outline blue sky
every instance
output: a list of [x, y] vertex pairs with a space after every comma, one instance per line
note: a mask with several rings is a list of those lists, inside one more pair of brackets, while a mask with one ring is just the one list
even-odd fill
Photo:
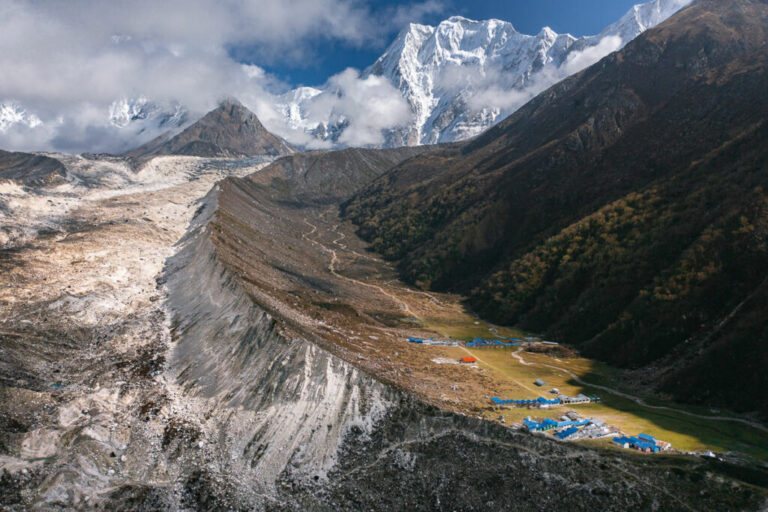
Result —
[[[434, 24], [452, 15], [460, 15], [474, 19], [496, 18], [511, 22], [521, 32], [535, 34], [544, 26], [549, 26], [559, 33], [567, 32], [577, 36], [595, 34], [618, 19], [633, 5], [644, 0], [482, 0], [472, 1], [448, 0], [443, 2], [440, 12], [429, 14], [416, 21]], [[285, 60], [277, 58], [264, 59], [259, 57], [249, 58], [249, 49], [241, 49], [237, 56], [242, 61], [252, 61], [291, 85], [318, 85], [323, 83], [328, 77], [349, 67], [363, 69], [376, 60], [398, 31], [394, 30], [375, 43], [360, 46], [334, 40], [313, 40], [313, 54], [309, 58]], [[374, 12], [383, 12], [398, 6], [407, 6], [411, 2], [374, 0], [367, 2]]]

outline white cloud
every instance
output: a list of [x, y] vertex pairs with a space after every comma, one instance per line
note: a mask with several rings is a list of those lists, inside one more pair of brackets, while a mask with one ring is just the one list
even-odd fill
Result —
[[622, 44], [621, 36], [606, 36], [599, 41], [597, 45], [587, 47], [583, 50], [570, 53], [566, 59], [560, 66], [550, 65], [544, 67], [533, 75], [525, 87], [505, 89], [498, 86], [501, 82], [495, 72], [488, 72], [478, 79], [482, 82], [476, 86], [476, 92], [469, 101], [470, 107], [478, 111], [487, 108], [495, 108], [506, 114], [513, 112], [545, 90], [564, 79], [590, 66], [609, 54], [621, 48]]
[[597, 62], [609, 54], [616, 51], [622, 47], [622, 38], [616, 35], [603, 37], [598, 44], [594, 46], [588, 47], [579, 52], [574, 52], [570, 54], [562, 67], [564, 76], [569, 76], [583, 70]]
[[408, 104], [397, 89], [385, 77], [373, 76], [361, 79], [358, 71], [350, 68], [332, 77], [328, 82], [328, 90], [312, 98], [308, 105], [308, 119], [321, 121], [329, 119], [333, 122], [348, 122], [348, 128], [344, 130], [338, 142], [348, 146], [363, 146], [380, 144], [384, 142], [382, 130], [405, 124], [410, 118], [411, 113]]
[[[48, 1], [2, 0], [0, 8], [0, 104], [19, 104], [43, 122], [35, 129], [16, 123], [0, 133], [0, 146], [7, 149], [85, 151], [118, 151], [157, 134], [143, 132], [136, 141], [126, 141], [126, 132], [108, 123], [110, 105], [117, 99], [147, 97], [158, 103], [183, 104], [195, 114], [205, 112], [224, 96], [235, 96], [264, 117], [267, 125], [277, 119], [271, 111], [272, 94], [287, 88], [257, 66], [244, 66], [230, 57], [230, 48], [246, 45], [262, 58], [301, 58], [312, 53], [312, 43], [320, 39], [332, 39], [352, 46], [376, 42], [406, 16], [423, 16], [440, 8], [434, 0], [390, 11], [388, 16], [376, 16], [368, 5], [354, 0], [136, 0], [69, 0], [65, 2]], [[358, 89], [378, 96], [369, 109], [388, 119], [398, 118], [375, 110], [388, 103], [382, 87], [341, 74], [338, 79], [345, 91], [339, 109], [365, 131], [361, 139], [369, 140], [376, 124], [362, 122], [356, 112], [366, 107], [356, 96]]]

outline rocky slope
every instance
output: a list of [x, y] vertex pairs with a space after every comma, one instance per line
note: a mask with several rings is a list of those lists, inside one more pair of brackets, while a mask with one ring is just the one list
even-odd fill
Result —
[[[442, 510], [445, 504], [466, 509], [507, 510], [511, 506], [542, 510], [557, 506], [583, 511], [598, 508], [645, 509], [702, 506], [749, 508], [759, 506], [762, 495], [727, 477], [723, 467], [711, 466], [705, 461], [612, 457], [608, 453], [542, 440], [475, 419], [443, 412], [379, 382], [304, 338], [292, 318], [260, 309], [258, 297], [246, 293], [238, 274], [218, 258], [227, 242], [226, 225], [217, 220], [215, 237], [207, 223], [223, 213], [212, 198], [227, 201], [233, 190], [210, 194], [179, 254], [171, 260], [166, 275], [175, 341], [169, 367], [197, 415], [208, 419], [200, 425], [167, 426], [163, 439], [166, 455], [180, 471], [176, 480], [180, 490], [175, 496], [166, 489], [133, 481], [111, 495], [111, 504], [120, 508], [172, 507], [284, 510], [403, 510]], [[708, 491], [702, 496], [699, 485], [689, 485], [689, 475], [703, 475], [713, 470], [720, 478], [707, 478]], [[499, 477], [524, 464], [531, 479]], [[476, 478], [479, 473], [494, 474], [494, 482]]]
[[475, 310], [498, 322], [519, 325], [580, 346], [586, 353], [625, 367], [646, 369], [639, 376], [681, 399], [768, 413], [764, 402], [741, 391], [767, 385], [761, 367], [768, 362], [763, 333], [764, 281], [753, 278], [768, 261], [765, 245], [764, 148], [768, 59], [765, 47], [768, 6], [760, 1], [719, 2], [702, 0], [582, 73], [546, 91], [516, 113], [463, 148], [413, 159], [388, 173], [346, 206], [346, 215], [360, 225], [360, 233], [385, 255], [399, 260], [404, 277], [423, 286], [469, 292]]
[[[555, 506], [579, 509], [610, 508], [634, 509], [683, 507], [708, 501], [714, 506], [745, 506], [760, 495], [741, 489], [726, 498], [717, 487], [704, 496], [678, 476], [701, 472], [687, 460], [681, 473], [676, 473], [664, 458], [614, 459], [606, 452], [554, 443], [464, 416], [444, 412], [414, 399], [409, 392], [386, 386], [351, 364], [362, 359], [346, 335], [338, 338], [336, 321], [315, 314], [302, 303], [348, 297], [360, 285], [340, 286], [344, 281], [327, 272], [315, 275], [315, 253], [323, 255], [295, 224], [298, 216], [315, 218], [310, 202], [294, 205], [270, 201], [253, 177], [225, 181], [203, 204], [178, 255], [171, 260], [166, 271], [175, 341], [170, 364], [183, 391], [199, 402], [220, 447], [233, 456], [188, 475], [184, 485], [186, 502], [245, 510], [257, 505], [276, 510], [313, 509], [441, 510], [447, 502], [456, 508], [506, 510], [511, 506], [544, 509]], [[510, 470], [522, 466], [535, 477], [529, 479], [509, 478]], [[302, 175], [286, 175], [286, 188], [302, 187]], [[663, 493], [647, 492], [662, 481], [666, 482]], [[479, 473], [494, 475], [493, 482], [477, 477]], [[633, 483], [626, 482], [627, 471], [637, 476]]]
[[66, 182], [68, 175], [65, 166], [54, 158], [42, 155], [17, 152], [8, 152], [0, 150], [0, 181], [7, 180], [20, 185], [33, 187], [58, 185]]
[[155, 139], [125, 154], [139, 166], [156, 156], [163, 155], [181, 155], [215, 157], [241, 157], [265, 155], [271, 157], [289, 154], [294, 151], [284, 140], [272, 134], [264, 127], [256, 116], [236, 100], [228, 100], [196, 122], [176, 135], [170, 132]]
[[335, 204], [359, 191], [364, 185], [406, 159], [430, 151], [434, 151], [438, 148], [425, 146], [384, 149], [368, 149], [352, 148], [336, 151], [314, 151], [294, 154], [279, 159], [257, 174], [252, 176], [253, 181], [269, 187], [271, 199], [283, 201], [291, 201], [300, 204]]

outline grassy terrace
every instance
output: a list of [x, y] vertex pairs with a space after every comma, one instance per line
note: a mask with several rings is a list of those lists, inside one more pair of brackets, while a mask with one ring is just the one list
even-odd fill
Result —
[[[714, 413], [709, 409], [668, 402], [653, 396], [644, 396], [638, 391], [626, 388], [619, 378], [619, 370], [585, 358], [557, 358], [544, 354], [498, 348], [467, 349], [463, 348], [444, 348], [446, 355], [457, 358], [470, 354], [478, 358], [478, 364], [493, 381], [493, 391], [489, 390], [489, 397], [526, 399], [541, 396], [550, 397], [549, 390], [556, 387], [562, 393], [572, 396], [582, 393], [600, 395], [603, 403], [557, 407], [551, 410], [533, 410], [518, 408], [493, 410], [487, 402], [479, 405], [486, 407], [485, 417], [494, 420], [503, 415], [507, 423], [520, 423], [527, 415], [535, 418], [556, 417], [569, 410], [574, 410], [586, 417], [598, 418], [628, 434], [646, 433], [671, 443], [675, 449], [685, 451], [737, 451], [768, 461], [768, 432], [739, 422], [699, 418], [685, 413], [709, 416], [739, 416], [726, 412]], [[425, 326], [445, 336], [464, 339], [475, 337], [524, 337], [524, 333], [510, 329], [495, 327], [465, 315], [451, 315], [451, 318], [440, 317], [423, 319]], [[587, 383], [616, 389], [611, 392], [577, 382], [572, 373]], [[532, 383], [537, 378], [544, 379], [546, 386], [539, 388]], [[644, 405], [620, 394], [626, 394], [642, 399]], [[609, 443], [609, 438], [600, 442]], [[430, 351], [434, 347], [423, 347]]]

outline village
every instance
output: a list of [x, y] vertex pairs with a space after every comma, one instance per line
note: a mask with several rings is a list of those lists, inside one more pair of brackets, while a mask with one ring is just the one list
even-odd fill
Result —
[[[609, 439], [614, 446], [650, 454], [668, 451], [672, 448], [671, 443], [659, 440], [649, 434], [641, 433], [630, 435], [598, 418], [588, 418], [573, 410], [568, 410], [555, 418], [526, 416], [520, 424], [515, 424], [512, 428], [520, 428], [534, 434], [550, 435], [559, 440], [566, 441]], [[557, 408], [601, 403], [601, 398], [597, 395], [587, 395], [581, 392], [575, 396], [569, 396], [560, 392], [559, 388], [551, 388], [548, 393], [552, 395], [549, 399], [542, 396], [534, 398], [508, 398], [490, 397], [489, 410], [496, 412], [506, 409], [525, 409], [555, 412]], [[509, 338], [486, 339], [477, 337], [467, 341], [409, 337], [407, 341], [416, 345], [451, 347], [464, 347], [468, 349], [501, 349], [514, 347], [518, 350], [540, 347], [557, 347], [558, 342], [544, 341], [531, 336], [525, 339]], [[461, 365], [478, 365], [478, 358], [473, 356], [462, 356], [455, 362]], [[543, 379], [537, 377], [532, 384], [543, 389], [547, 384]], [[506, 423], [505, 417], [501, 415], [496, 418], [500, 423]]]

